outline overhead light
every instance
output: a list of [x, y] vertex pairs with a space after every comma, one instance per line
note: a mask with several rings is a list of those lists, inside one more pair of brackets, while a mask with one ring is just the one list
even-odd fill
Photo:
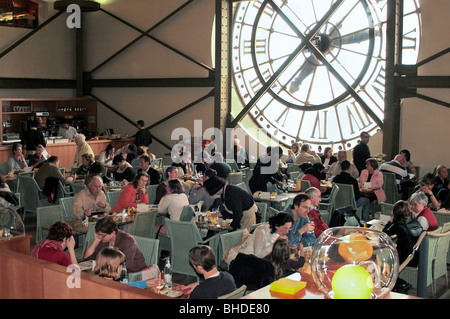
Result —
[[78, 5], [81, 9], [82, 12], [87, 12], [98, 11], [100, 8], [100, 3], [99, 3], [95, 1], [83, 0], [61, 0], [59, 1], [55, 1], [54, 4], [54, 9], [57, 10], [62, 11], [66, 11], [68, 6], [72, 4]]

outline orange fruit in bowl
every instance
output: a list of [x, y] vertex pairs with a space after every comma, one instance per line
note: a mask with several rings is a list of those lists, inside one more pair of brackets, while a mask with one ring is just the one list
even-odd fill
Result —
[[372, 257], [373, 252], [373, 248], [368, 239], [364, 236], [360, 234], [356, 233], [351, 233], [349, 239], [349, 240], [340, 243], [338, 249], [339, 254], [348, 262], [353, 263], [358, 263], [367, 260]]

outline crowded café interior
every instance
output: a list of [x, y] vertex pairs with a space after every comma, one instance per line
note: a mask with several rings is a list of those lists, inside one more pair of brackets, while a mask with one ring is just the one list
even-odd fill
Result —
[[1, 299], [243, 299], [449, 299], [450, 193], [449, 175], [450, 69], [449, 0], [335, 0], [282, 1], [276, 0], [66, 0], [0, 0], [0, 285]]

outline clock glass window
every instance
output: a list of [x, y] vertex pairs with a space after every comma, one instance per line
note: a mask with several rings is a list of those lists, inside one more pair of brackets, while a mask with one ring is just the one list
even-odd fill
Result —
[[[361, 131], [367, 131], [372, 134], [383, 126], [385, 83], [387, 0], [260, 0], [256, 1], [238, 1], [234, 3], [231, 49], [233, 86], [232, 95], [232, 116], [237, 118], [241, 114], [246, 114], [238, 124], [249, 132], [251, 128], [261, 128], [268, 134], [287, 146], [297, 141], [319, 147], [332, 146], [336, 149], [352, 149], [356, 144]], [[413, 64], [417, 63], [421, 26], [419, 0], [404, 0], [403, 55], [403, 64]]]

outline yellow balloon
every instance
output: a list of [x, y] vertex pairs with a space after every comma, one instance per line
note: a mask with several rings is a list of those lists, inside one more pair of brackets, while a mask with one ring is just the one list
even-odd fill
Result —
[[357, 265], [345, 265], [338, 269], [333, 276], [331, 284], [334, 295], [334, 299], [370, 299], [371, 294], [373, 290], [373, 282], [370, 275], [365, 268]]

